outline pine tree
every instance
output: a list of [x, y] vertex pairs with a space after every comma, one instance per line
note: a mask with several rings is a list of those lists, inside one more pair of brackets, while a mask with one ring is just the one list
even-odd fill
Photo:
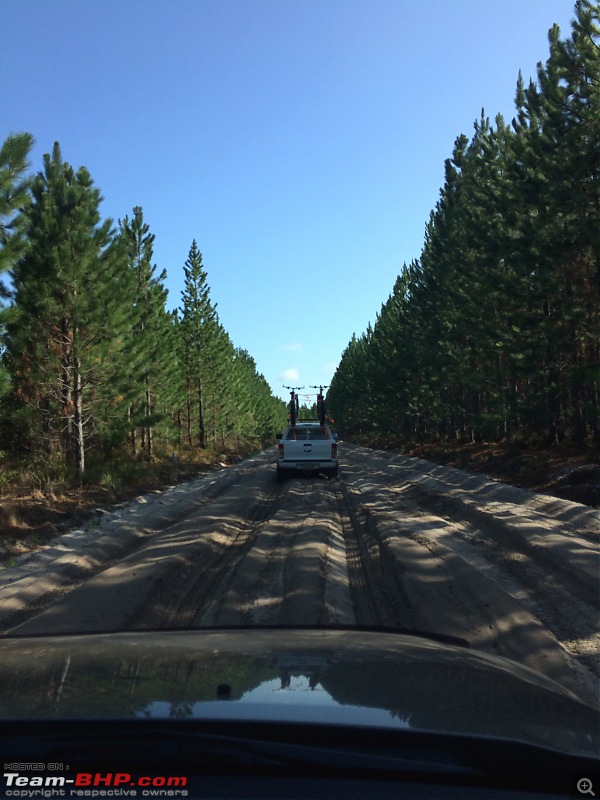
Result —
[[150, 232], [149, 225], [144, 221], [142, 207], [135, 206], [131, 220], [127, 216], [119, 222], [120, 236], [127, 253], [129, 267], [135, 286], [135, 297], [132, 306], [132, 321], [128, 346], [130, 354], [130, 399], [129, 414], [130, 444], [134, 453], [143, 452], [149, 457], [153, 456], [156, 428], [165, 424], [170, 428], [170, 415], [167, 411], [166, 397], [172, 394], [177, 363], [173, 356], [174, 348], [174, 329], [173, 318], [166, 308], [168, 292], [164, 285], [166, 270], [157, 273], [157, 266], [152, 264], [155, 235]]
[[552, 162], [552, 183], [555, 188], [556, 230], [563, 247], [563, 256], [557, 265], [560, 296], [563, 300], [562, 397], [565, 424], [574, 440], [581, 446], [590, 431], [596, 444], [600, 444], [600, 429], [598, 415], [598, 396], [600, 392], [600, 215], [600, 4], [587, 0], [577, 0], [570, 38], [561, 41], [557, 25], [549, 33], [550, 55], [545, 68], [538, 71], [548, 121], [543, 134], [553, 142], [556, 154]]
[[343, 408], [346, 430], [356, 429], [364, 410], [351, 402], [369, 375], [374, 421], [381, 432], [409, 431], [419, 439], [451, 435], [476, 439], [544, 436], [553, 443], [570, 436], [581, 446], [590, 439], [599, 443], [600, 355], [600, 6], [591, 0], [577, 0], [571, 37], [563, 41], [556, 25], [549, 32], [550, 56], [527, 87], [519, 75], [516, 96], [517, 114], [511, 129], [497, 116], [495, 128], [481, 112], [472, 140], [458, 136], [451, 158], [446, 161], [445, 182], [427, 227], [422, 256], [403, 274], [378, 316], [371, 336], [351, 340], [329, 389], [339, 416]]
[[263, 375], [258, 372], [255, 361], [246, 350], [236, 347], [232, 367], [235, 383], [234, 405], [232, 418], [234, 431], [240, 444], [253, 447], [259, 447], [272, 440], [273, 435], [285, 420], [286, 404], [273, 396], [269, 386]]
[[344, 351], [327, 393], [327, 403], [330, 415], [335, 419], [340, 431], [347, 435], [364, 433], [373, 429], [372, 419], [373, 395], [371, 391], [369, 371], [370, 349], [372, 330], [370, 326], [358, 339], [355, 333]]
[[216, 318], [216, 306], [210, 301], [210, 290], [202, 261], [202, 255], [194, 238], [184, 267], [185, 287], [182, 293], [181, 330], [184, 344], [186, 379], [188, 394], [188, 432], [190, 445], [192, 437], [191, 426], [194, 413], [196, 417], [196, 433], [198, 445], [204, 449], [207, 443], [206, 428], [206, 407], [205, 387], [214, 368], [215, 356], [215, 345], [217, 337], [218, 325]]
[[224, 447], [229, 436], [239, 428], [238, 401], [239, 377], [236, 370], [236, 349], [229, 335], [216, 314], [211, 327], [211, 341], [205, 357], [211, 367], [207, 372], [203, 388], [205, 403], [207, 430], [210, 429], [214, 448]]
[[[25, 174], [29, 166], [28, 156], [33, 143], [33, 137], [27, 133], [9, 135], [0, 148], [0, 275], [11, 268], [22, 251], [23, 243], [23, 224], [24, 218], [20, 212], [29, 202], [30, 179]], [[7, 289], [0, 280], [0, 296], [6, 296]]]
[[59, 144], [55, 143], [52, 154], [44, 155], [44, 170], [33, 180], [33, 201], [26, 214], [27, 251], [13, 269], [14, 301], [7, 328], [8, 360], [17, 395], [30, 409], [30, 442], [43, 449], [47, 457], [59, 453], [81, 475], [85, 471], [87, 446], [94, 443], [98, 421], [106, 417], [105, 409], [118, 404], [118, 382], [113, 380], [123, 352], [124, 332], [132, 296], [121, 248], [115, 244], [110, 220], [101, 221], [99, 210], [101, 196], [84, 166], [76, 171], [62, 159]]
[[[23, 228], [24, 217], [22, 211], [29, 201], [30, 178], [24, 176], [29, 166], [28, 156], [33, 143], [33, 137], [27, 133], [9, 135], [0, 148], [0, 313], [2, 309], [2, 299], [8, 299], [8, 290], [1, 276], [12, 267], [20, 254], [24, 245]], [[5, 404], [11, 389], [10, 376], [3, 361], [4, 349], [0, 341], [0, 402], [2, 406], [0, 412], [3, 418], [8, 413]], [[10, 424], [0, 420], [0, 426], [6, 434]], [[3, 332], [3, 317], [0, 316], [0, 336]]]
[[583, 0], [576, 4], [571, 38], [561, 41], [558, 25], [549, 31], [550, 54], [545, 64], [538, 64], [537, 84], [532, 81], [526, 89], [520, 80], [517, 92], [518, 115], [514, 123], [513, 193], [522, 218], [519, 256], [528, 302], [530, 348], [536, 347], [529, 362], [535, 376], [528, 399], [527, 413], [531, 425], [545, 427], [548, 440], [554, 443], [569, 434], [581, 445], [589, 431], [598, 441], [598, 378], [592, 366], [599, 361], [600, 205], [598, 188], [600, 171], [600, 80], [599, 69], [600, 33], [598, 5]]

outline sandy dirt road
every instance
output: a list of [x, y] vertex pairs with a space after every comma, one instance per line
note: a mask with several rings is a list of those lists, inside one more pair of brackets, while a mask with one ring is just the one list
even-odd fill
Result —
[[0, 625], [5, 633], [20, 635], [197, 626], [300, 625], [366, 625], [425, 631], [466, 639], [471, 646], [518, 661], [557, 681], [588, 703], [598, 706], [600, 634], [599, 544], [600, 514], [586, 507], [533, 494], [431, 463], [343, 444], [340, 477], [309, 476], [276, 483], [273, 449], [211, 476], [135, 503], [85, 529], [59, 538], [51, 546], [0, 572]]

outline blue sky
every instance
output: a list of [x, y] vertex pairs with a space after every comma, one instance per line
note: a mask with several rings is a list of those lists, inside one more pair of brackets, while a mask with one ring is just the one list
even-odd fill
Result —
[[459, 133], [470, 135], [483, 106], [489, 116], [514, 116], [514, 94], [519, 68], [527, 80], [548, 56], [547, 29], [556, 21], [568, 37], [574, 4], [569, 0], [0, 0], [0, 137], [24, 129], [36, 138], [31, 167], [36, 171], [55, 140], [60, 142], [64, 159], [75, 167], [86, 166], [104, 196], [103, 215], [118, 220], [140, 205], [156, 239], [154, 254], [158, 270], [167, 269], [170, 307], [180, 306], [184, 264], [193, 238], [202, 252], [212, 298], [235, 345], [248, 350], [276, 394], [287, 397], [283, 384], [327, 384], [353, 332], [362, 333], [386, 299], [403, 264], [420, 256], [425, 225], [443, 182], [444, 163]]

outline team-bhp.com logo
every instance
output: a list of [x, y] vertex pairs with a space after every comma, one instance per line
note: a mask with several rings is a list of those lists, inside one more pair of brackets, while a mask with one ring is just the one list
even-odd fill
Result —
[[88, 797], [92, 798], [109, 797], [187, 797], [187, 778], [183, 776], [136, 776], [123, 772], [77, 772], [71, 778], [60, 774], [44, 775], [24, 775], [17, 771], [4, 771], [5, 796], [33, 798], [40, 797]]

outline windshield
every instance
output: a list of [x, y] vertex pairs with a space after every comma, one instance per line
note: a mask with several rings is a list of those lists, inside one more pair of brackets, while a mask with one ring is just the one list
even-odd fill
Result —
[[520, 2], [295, 1], [41, 3], [25, 0], [0, 11], [3, 73], [0, 178], [0, 720], [184, 718], [287, 713], [297, 723], [311, 714], [343, 724], [383, 728], [524, 741], [573, 753], [598, 751], [593, 732], [599, 705], [600, 371], [599, 196], [600, 10], [597, 0]]

